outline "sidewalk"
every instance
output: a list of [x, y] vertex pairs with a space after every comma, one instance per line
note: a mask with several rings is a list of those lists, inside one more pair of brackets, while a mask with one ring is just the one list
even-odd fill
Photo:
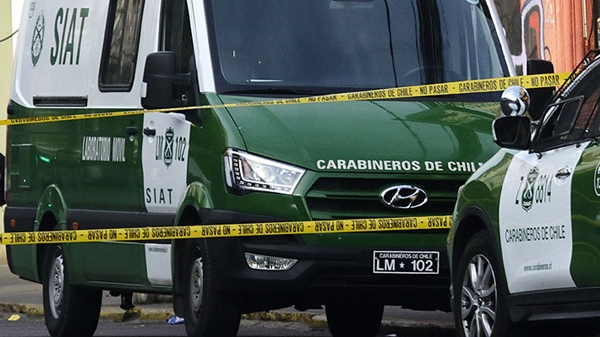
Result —
[[[0, 312], [31, 316], [43, 316], [42, 293], [42, 285], [20, 279], [10, 272], [4, 255], [0, 259]], [[408, 333], [413, 332], [418, 334], [454, 336], [454, 325], [452, 321], [452, 314], [440, 312], [421, 312], [403, 309], [396, 307], [386, 307], [380, 333]], [[173, 314], [172, 303], [164, 300], [160, 303], [142, 304], [134, 299], [135, 309], [126, 312], [120, 308], [120, 297], [113, 297], [104, 292], [100, 319], [121, 322], [135, 319], [161, 321], [166, 322]], [[278, 310], [244, 314], [243, 319], [270, 321], [301, 322], [306, 323], [315, 328], [326, 328], [327, 324], [324, 310], [311, 310], [304, 312], [299, 312], [292, 308], [286, 308]]]

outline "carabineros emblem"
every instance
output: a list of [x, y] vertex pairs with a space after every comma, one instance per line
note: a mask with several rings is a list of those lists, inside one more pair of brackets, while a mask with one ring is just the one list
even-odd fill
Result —
[[31, 54], [33, 66], [35, 67], [39, 61], [42, 52], [45, 28], [45, 21], [44, 12], [41, 12], [37, 18], [34, 29], [32, 39]]
[[173, 128], [169, 128], [166, 130], [165, 135], [164, 160], [165, 165], [168, 167], [172, 164], [173, 160], [174, 146], [174, 132]]
[[526, 185], [524, 191], [523, 189], [521, 206], [525, 211], [529, 211], [532, 208], [534, 200], [534, 190], [537, 179], [539, 173], [538, 166], [531, 168], [526, 178]]

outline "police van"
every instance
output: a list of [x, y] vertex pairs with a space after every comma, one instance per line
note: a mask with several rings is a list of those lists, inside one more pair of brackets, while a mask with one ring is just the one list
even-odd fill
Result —
[[[378, 0], [217, 0], [31, 0], [24, 4], [8, 116], [15, 123], [8, 127], [6, 232], [149, 228], [169, 226], [260, 223], [291, 221], [436, 216], [451, 214], [458, 189], [472, 173], [498, 150], [489, 127], [499, 110], [499, 93], [476, 93], [412, 99], [380, 99], [376, 96], [358, 101], [335, 102], [334, 94], [515, 75], [496, 10], [485, 0], [396, 1]], [[330, 330], [334, 336], [369, 336], [377, 333], [385, 304], [424, 310], [449, 310], [449, 270], [445, 247], [447, 230], [297, 235], [289, 227], [270, 228], [290, 235], [144, 241], [144, 232], [131, 231], [140, 240], [9, 246], [7, 254], [11, 272], [25, 279], [42, 283], [46, 325], [51, 335], [92, 335], [96, 328], [104, 289], [123, 296], [124, 308], [130, 308], [131, 292], [173, 294], [174, 313], [184, 318], [189, 336], [235, 336], [243, 313], [293, 306], [300, 310], [325, 307]], [[332, 98], [308, 104], [263, 104], [252, 106], [248, 103], [268, 101], [287, 102], [317, 94]], [[144, 110], [153, 112], [105, 117], [102, 113]], [[32, 124], [17, 123], [31, 118], [40, 122]], [[99, 118], [70, 118], [85, 114]]]
[[[576, 70], [579, 74], [561, 88], [538, 117], [525, 115], [530, 97], [522, 87], [510, 87], [502, 96], [503, 115], [492, 124], [495, 138], [502, 149], [472, 176], [459, 193], [453, 224], [448, 237], [448, 252], [451, 262], [453, 307], [459, 336], [511, 336], [554, 325], [556, 320], [569, 320], [563, 324], [573, 334], [580, 328], [593, 330], [584, 333], [598, 332], [597, 319], [600, 315], [600, 237], [599, 233], [600, 185], [600, 85], [600, 60], [598, 51], [592, 51]], [[595, 318], [591, 324], [581, 318]]]

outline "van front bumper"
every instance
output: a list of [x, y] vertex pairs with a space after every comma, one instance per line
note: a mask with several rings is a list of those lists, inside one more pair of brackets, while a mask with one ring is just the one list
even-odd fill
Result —
[[[450, 280], [447, 254], [444, 247], [439, 247], [439, 273], [431, 275], [421, 274], [386, 274], [373, 272], [373, 251], [381, 250], [423, 251], [420, 247], [362, 247], [306, 245], [301, 235], [260, 236], [210, 239], [209, 246], [218, 260], [214, 267], [218, 270], [220, 290], [230, 293], [235, 293], [235, 297], [239, 298], [245, 311], [259, 311], [294, 305], [300, 308], [310, 308], [342, 299], [351, 299], [357, 301], [376, 302], [387, 305], [401, 305], [408, 308], [427, 310], [442, 310], [449, 311], [449, 286]], [[245, 253], [250, 253], [283, 258], [296, 259], [297, 263], [288, 270], [257, 270], [249, 267], [245, 258]], [[284, 219], [276, 219], [224, 211], [204, 210], [203, 220], [211, 219], [210, 223], [242, 223], [288, 221]], [[420, 232], [414, 235], [445, 235], [445, 233]]]

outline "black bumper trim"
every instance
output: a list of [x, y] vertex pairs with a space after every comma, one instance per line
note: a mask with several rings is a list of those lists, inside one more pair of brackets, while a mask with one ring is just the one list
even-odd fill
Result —
[[511, 319], [516, 322], [527, 321], [556, 320], [554, 319], [571, 319], [595, 317], [600, 317], [600, 287], [595, 287], [591, 288], [581, 288], [539, 291], [510, 295], [507, 300]]

